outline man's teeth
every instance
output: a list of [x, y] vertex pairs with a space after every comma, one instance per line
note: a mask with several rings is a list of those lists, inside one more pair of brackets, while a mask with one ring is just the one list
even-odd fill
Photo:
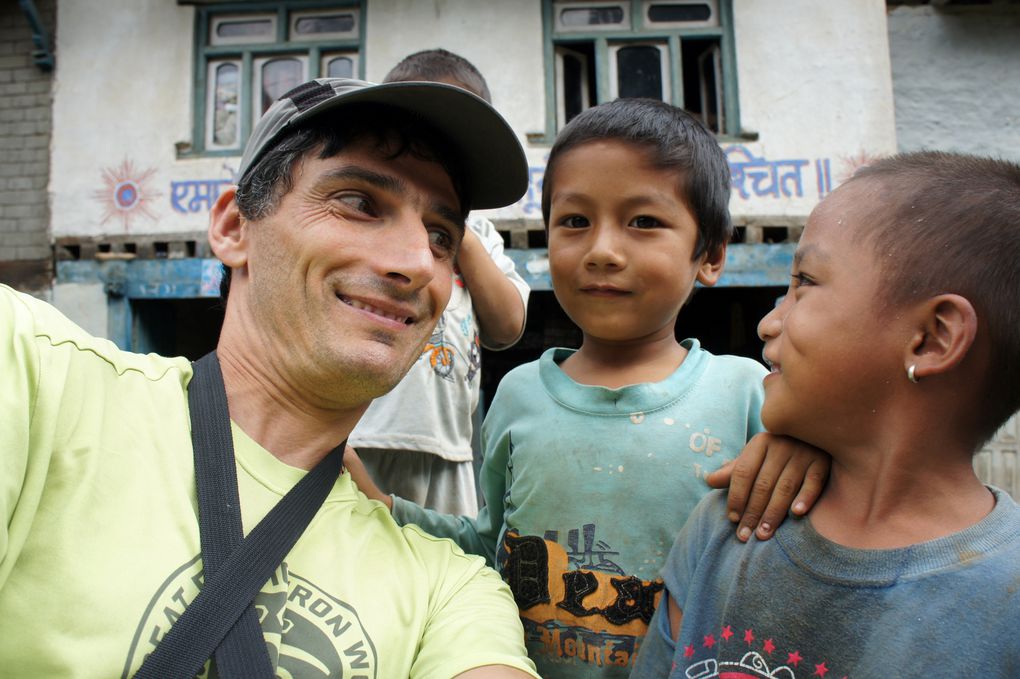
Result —
[[410, 323], [409, 317], [402, 317], [392, 314], [370, 305], [341, 296], [340, 298], [344, 303], [357, 309], [364, 310], [391, 320], [406, 324]]

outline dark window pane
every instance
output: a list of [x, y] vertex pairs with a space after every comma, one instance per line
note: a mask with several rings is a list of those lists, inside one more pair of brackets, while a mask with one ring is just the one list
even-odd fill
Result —
[[237, 141], [238, 96], [239, 92], [238, 76], [239, 68], [234, 64], [220, 64], [215, 70], [214, 112], [213, 127], [213, 142], [218, 145], [233, 146]]
[[585, 76], [582, 61], [577, 57], [565, 54], [563, 58], [563, 77], [564, 109], [565, 121], [568, 122], [575, 116], [583, 110], [584, 103], [583, 92], [583, 80]]
[[704, 22], [709, 20], [712, 15], [711, 5], [706, 4], [659, 4], [648, 7], [648, 17], [651, 22]]
[[717, 71], [719, 67], [717, 53], [710, 50], [703, 53], [699, 58], [700, 84], [701, 92], [700, 96], [702, 104], [704, 122], [712, 131], [717, 133], [721, 132], [722, 114], [720, 105], [718, 89], [720, 85], [717, 78]]
[[646, 97], [658, 99], [663, 99], [662, 67], [660, 62], [661, 54], [659, 49], [653, 46], [633, 46], [620, 48], [617, 52], [617, 66], [618, 92], [620, 97]]
[[681, 44], [682, 77], [684, 85], [684, 108], [697, 117], [714, 132], [721, 133], [725, 125], [722, 115], [724, 103], [723, 99], [721, 63], [720, 58], [721, 52], [718, 39], [684, 39]]
[[275, 100], [302, 82], [302, 65], [300, 60], [284, 58], [268, 61], [262, 66], [261, 113], [264, 113]]
[[300, 18], [295, 22], [295, 33], [302, 35], [325, 33], [345, 33], [353, 30], [355, 22], [354, 16], [350, 14], [339, 14], [335, 15], [328, 15], [305, 17]]
[[225, 21], [218, 24], [216, 28], [216, 35], [223, 38], [244, 37], [260, 37], [270, 35], [272, 31], [272, 22], [268, 19], [263, 20], [233, 21]]
[[338, 57], [329, 60], [327, 67], [327, 76], [341, 78], [353, 78], [353, 60], [347, 57]]
[[575, 8], [561, 10], [560, 19], [563, 26], [570, 27], [582, 26], [613, 25], [622, 23], [624, 16], [622, 7], [593, 7], [591, 8]]

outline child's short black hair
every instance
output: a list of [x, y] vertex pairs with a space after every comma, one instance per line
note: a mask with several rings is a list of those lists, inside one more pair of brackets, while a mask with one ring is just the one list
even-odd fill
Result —
[[946, 152], [928, 151], [895, 155], [859, 169], [845, 185], [857, 185], [870, 193], [862, 219], [885, 276], [886, 306], [891, 307], [945, 293], [955, 293], [967, 298], [978, 314], [979, 331], [989, 338], [990, 361], [985, 378], [987, 396], [980, 405], [981, 438], [986, 441], [1020, 406], [1020, 165], [1007, 161]]
[[401, 60], [384, 78], [383, 83], [410, 81], [436, 81], [444, 79], [452, 79], [464, 85], [466, 89], [491, 104], [491, 95], [485, 79], [474, 65], [465, 58], [441, 48], [415, 52]]
[[696, 119], [682, 109], [654, 99], [624, 98], [589, 108], [572, 119], [559, 134], [549, 154], [542, 191], [543, 218], [548, 226], [556, 162], [562, 154], [585, 143], [602, 140], [620, 140], [648, 150], [655, 166], [665, 170], [674, 170], [682, 174], [678, 191], [697, 220], [699, 235], [693, 258], [716, 252], [728, 242], [733, 230], [729, 209], [731, 174], [725, 155], [711, 132]]

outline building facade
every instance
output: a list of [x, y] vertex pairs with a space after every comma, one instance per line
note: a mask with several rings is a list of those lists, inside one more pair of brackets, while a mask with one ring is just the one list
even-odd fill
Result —
[[[620, 96], [654, 96], [687, 108], [715, 131], [730, 161], [734, 187], [730, 205], [738, 231], [718, 287], [700, 292], [680, 317], [678, 335], [697, 334], [712, 351], [759, 356], [756, 322], [785, 288], [795, 243], [811, 208], [864, 162], [896, 151], [935, 146], [1020, 158], [1020, 87], [1015, 86], [1020, 64], [1020, 6], [1007, 0], [959, 3], [949, 0], [413, 0], [23, 0], [0, 11], [0, 105], [0, 278], [47, 297], [85, 328], [130, 349], [199, 356], [214, 345], [222, 313], [217, 300], [220, 266], [208, 253], [205, 236], [209, 208], [223, 187], [233, 183], [243, 142], [269, 101], [310, 76], [351, 76], [377, 81], [405, 55], [440, 46], [471, 59], [489, 82], [495, 104], [519, 135], [530, 161], [530, 190], [515, 205], [488, 212], [533, 291], [526, 334], [514, 350], [484, 356], [483, 390], [491, 393], [503, 372], [551, 346], [573, 344], [579, 337], [551, 295], [539, 197], [546, 156], [558, 129], [582, 108]], [[1019, 432], [1014, 422], [985, 472], [1020, 494], [1016, 465]]]

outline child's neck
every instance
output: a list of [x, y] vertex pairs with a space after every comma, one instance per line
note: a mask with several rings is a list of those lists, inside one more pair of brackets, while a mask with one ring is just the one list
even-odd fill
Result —
[[[835, 456], [828, 485], [809, 517], [815, 530], [824, 537], [841, 545], [865, 549], [893, 549], [937, 539], [972, 526], [989, 514], [995, 505], [994, 497], [976, 476], [965, 452], [955, 456], [933, 454], [897, 457], [871, 450], [873, 457], [860, 457], [860, 450], [848, 465]], [[878, 464], [868, 464], [872, 460], [884, 460]]]
[[573, 354], [560, 364], [560, 368], [575, 381], [582, 384], [612, 388], [619, 388], [630, 385], [664, 380], [680, 366], [688, 353], [671, 334], [666, 336], [636, 340], [631, 342], [608, 342], [585, 335], [581, 347]]

